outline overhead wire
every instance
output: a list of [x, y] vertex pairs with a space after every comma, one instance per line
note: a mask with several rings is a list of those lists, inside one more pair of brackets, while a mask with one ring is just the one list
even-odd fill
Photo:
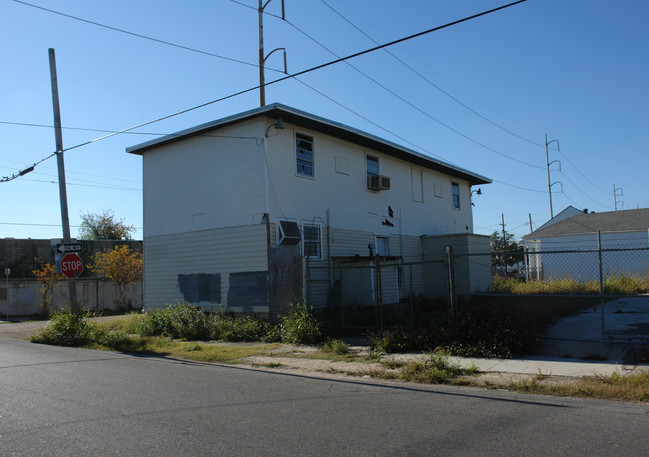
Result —
[[123, 29], [82, 18], [33, 4], [20, 0], [13, 0], [14, 2], [61, 16], [78, 21], [86, 23], [107, 29], [136, 37], [181, 49], [222, 59], [245, 65], [257, 67], [256, 64], [205, 51], [171, 42], [155, 38]]
[[[95, 143], [102, 140], [174, 117], [180, 115], [251, 92], [260, 88], [272, 85], [314, 71], [318, 70], [391, 46], [407, 41], [468, 21], [517, 5], [525, 2], [528, 0], [517, 0], [517, 1], [488, 10], [413, 34], [361, 51], [303, 70], [297, 72], [265, 83], [262, 85], [258, 85], [185, 109], [173, 113], [168, 115], [105, 135], [64, 149], [60, 152], [62, 153]], [[56, 152], [46, 158], [41, 160], [41, 162], [55, 156]], [[23, 3], [30, 6], [34, 6], [19, 0], [13, 0], [19, 3]], [[39, 7], [39, 9], [50, 10]], [[5, 182], [4, 178], [0, 182]], [[16, 176], [10, 179], [15, 179]], [[166, 44], [162, 41], [159, 42]]]
[[[427, 83], [445, 95], [449, 98], [474, 114], [487, 122], [511, 135], [536, 146], [544, 147], [544, 145], [524, 137], [510, 130], [495, 122], [473, 109], [451, 94], [443, 89], [428, 78], [416, 70], [410, 65], [401, 59], [388, 49], [382, 50], [387, 53], [404, 66]], [[378, 45], [377, 41], [324, 0], [319, 0], [327, 7], [347, 23], [374, 43]]]
[[[500, 156], [527, 166], [538, 169], [545, 170], [545, 167], [540, 166], [529, 163], [508, 155], [486, 145], [463, 133], [432, 115], [398, 94], [349, 62], [345, 61], [346, 64], [363, 76], [398, 99], [417, 111], [451, 131], [471, 142]], [[324, 45], [294, 24], [290, 21], [285, 19], [286, 22], [298, 31], [329, 52], [334, 56], [339, 57], [339, 55]]]

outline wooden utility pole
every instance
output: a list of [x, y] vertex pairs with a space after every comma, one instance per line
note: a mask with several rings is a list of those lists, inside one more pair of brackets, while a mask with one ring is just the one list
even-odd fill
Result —
[[[64, 243], [70, 243], [71, 239], [68, 212], [63, 148], [60, 109], [58, 93], [58, 85], [55, 56], [55, 49], [49, 48], [49, 59], [51, 80], [54, 119], [56, 150], [58, 171], [61, 213]], [[71, 310], [75, 313], [78, 309], [75, 279], [71, 277], [68, 281]]]
[[[267, 0], [265, 4], [262, 0], [258, 0], [258, 25], [259, 47], [259, 72], [260, 106], [261, 107], [265, 106], [265, 62], [271, 54], [279, 50], [284, 50], [284, 72], [287, 73], [286, 52], [285, 48], [278, 48], [271, 51], [268, 55], [264, 55], [263, 30], [263, 15], [265, 7], [269, 4], [271, 0]], [[282, 19], [285, 19], [285, 13], [284, 0], [281, 0]]]

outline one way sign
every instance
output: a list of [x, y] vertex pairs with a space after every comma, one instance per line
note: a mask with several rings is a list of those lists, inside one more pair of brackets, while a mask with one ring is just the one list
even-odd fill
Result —
[[75, 253], [82, 252], [82, 244], [80, 243], [63, 243], [59, 244], [56, 244], [56, 252], [59, 253]]

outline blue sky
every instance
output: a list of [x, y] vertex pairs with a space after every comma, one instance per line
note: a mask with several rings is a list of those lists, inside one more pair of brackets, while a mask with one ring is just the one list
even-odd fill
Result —
[[[530, 231], [528, 213], [535, 229], [550, 217], [544, 138], [560, 141], [560, 153], [551, 143], [552, 182], [554, 214], [571, 205], [599, 212], [620, 209], [648, 208], [647, 176], [649, 158], [649, 2], [638, 0], [615, 2], [579, 0], [530, 0], [504, 10], [378, 51], [267, 87], [265, 101], [283, 103], [366, 131], [494, 179], [474, 200], [474, 230], [485, 235], [499, 229], [503, 213], [507, 230], [519, 237]], [[53, 125], [48, 48], [56, 49], [64, 147], [71, 147], [105, 135], [88, 129], [115, 131], [144, 123], [258, 85], [256, 0], [129, 1], [34, 0], [29, 3], [87, 20], [247, 63], [240, 63], [155, 42], [51, 13], [11, 0], [0, 0], [0, 38], [3, 70], [0, 74], [0, 177], [10, 175], [51, 154], [55, 148], [53, 128], [18, 124]], [[271, 0], [264, 16], [265, 50], [286, 47], [289, 74], [508, 3], [494, 0], [410, 0], [403, 2], [383, 0], [286, 0], [286, 22], [279, 19], [281, 0]], [[111, 210], [128, 224], [142, 228], [141, 158], [125, 153], [126, 147], [178, 130], [259, 106], [257, 90], [121, 135], [65, 152], [70, 222], [75, 237], [82, 213]], [[58, 238], [62, 236], [55, 158], [42, 162], [32, 173], [1, 185], [0, 237]], [[278, 52], [268, 59], [267, 81], [281, 77], [282, 59]], [[622, 189], [615, 200], [612, 186]]]

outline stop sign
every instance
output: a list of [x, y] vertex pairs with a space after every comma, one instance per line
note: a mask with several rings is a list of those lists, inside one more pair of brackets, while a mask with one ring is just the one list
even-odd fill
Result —
[[83, 270], [83, 263], [80, 257], [75, 253], [69, 253], [64, 255], [60, 262], [61, 273], [70, 278], [76, 277], [80, 275]]

